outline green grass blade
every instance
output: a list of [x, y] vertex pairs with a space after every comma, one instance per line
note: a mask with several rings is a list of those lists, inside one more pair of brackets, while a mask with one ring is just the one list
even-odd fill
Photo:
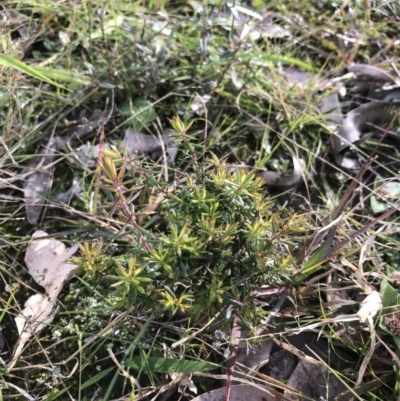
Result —
[[44, 401], [52, 401], [58, 398], [66, 392], [70, 387], [71, 386], [64, 388], [56, 393], [49, 396], [44, 399]]
[[[125, 353], [124, 361], [123, 366], [130, 366], [132, 358], [132, 354], [137, 346], [140, 342], [142, 337], [147, 331], [151, 323], [154, 318], [154, 315], [149, 316], [139, 332]], [[104, 401], [108, 401], [114, 388], [118, 377], [119, 377], [119, 371], [116, 371], [113, 378], [111, 379], [110, 384], [103, 398]]]
[[329, 233], [324, 243], [312, 254], [307, 262], [306, 262], [298, 275], [294, 277], [293, 284], [297, 285], [304, 281], [308, 277], [313, 274], [317, 271], [323, 268], [323, 264], [325, 260], [327, 254], [331, 246], [334, 235], [333, 233]]
[[88, 387], [89, 387], [99, 381], [109, 373], [114, 370], [115, 370], [115, 367], [111, 367], [107, 369], [104, 369], [106, 370], [100, 372], [94, 376], [92, 377], [84, 383], [82, 384], [81, 389], [82, 390]]
[[36, 71], [50, 79], [55, 81], [62, 82], [70, 83], [80, 85], [90, 85], [91, 81], [89, 78], [72, 71], [68, 70], [51, 68], [47, 67], [37, 66], [35, 68]]
[[37, 79], [48, 83], [62, 89], [68, 89], [54, 81], [44, 74], [42, 73], [35, 67], [30, 66], [10, 56], [4, 54], [0, 54], [0, 65], [6, 67], [15, 69]]
[[134, 357], [130, 363], [129, 367], [135, 370], [140, 370], [145, 363], [147, 364], [152, 372], [163, 373], [177, 373], [175, 372], [184, 373], [201, 372], [213, 370], [219, 368], [219, 366], [215, 364], [207, 362], [192, 361], [186, 360], [175, 359], [171, 359], [156, 357], [149, 357], [145, 360], [140, 357]]

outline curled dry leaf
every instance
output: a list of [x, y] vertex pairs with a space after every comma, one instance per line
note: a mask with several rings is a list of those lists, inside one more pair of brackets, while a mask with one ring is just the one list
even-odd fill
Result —
[[379, 84], [383, 82], [391, 84], [396, 84], [396, 80], [386, 71], [376, 67], [368, 65], [362, 64], [355, 64], [348, 67], [348, 71], [353, 73], [360, 79], [366, 80], [371, 83], [371, 81], [379, 83]]
[[40, 214], [45, 202], [45, 198], [40, 194], [48, 192], [52, 184], [53, 172], [53, 164], [56, 140], [54, 139], [50, 139], [46, 147], [41, 152], [43, 156], [35, 158], [32, 162], [31, 169], [34, 170], [23, 183], [25, 206], [27, 218], [30, 224], [35, 225], [39, 218]]
[[372, 319], [382, 308], [382, 301], [380, 293], [374, 290], [361, 302], [361, 309], [356, 314], [359, 319], [363, 323], [368, 319]]
[[174, 140], [171, 136], [167, 135], [162, 135], [161, 138], [157, 136], [148, 135], [136, 132], [133, 129], [129, 128], [125, 131], [125, 135], [121, 145], [126, 148], [129, 154], [137, 154], [148, 153], [153, 159], [162, 154], [163, 148], [164, 148], [169, 157], [169, 162], [173, 164], [178, 151], [174, 145]]
[[196, 115], [201, 116], [205, 115], [206, 109], [206, 103], [208, 103], [211, 99], [211, 95], [205, 95], [201, 96], [198, 94], [196, 94], [190, 106], [191, 111], [193, 111]]
[[342, 149], [339, 145], [343, 142], [343, 138], [340, 138], [338, 133], [340, 132], [343, 134], [342, 130], [344, 126], [343, 122], [344, 120], [341, 107], [339, 100], [338, 91], [334, 91], [326, 96], [321, 100], [320, 107], [321, 113], [325, 115], [325, 119], [330, 126], [333, 133], [331, 144], [332, 151], [336, 164], [343, 168], [354, 171], [358, 171], [360, 167], [360, 164], [358, 160], [345, 156], [339, 153]]
[[361, 138], [362, 131], [366, 128], [368, 124], [378, 124], [391, 119], [400, 106], [399, 100], [395, 103], [381, 102], [373, 102], [367, 103], [349, 112], [343, 122], [343, 126], [339, 131], [337, 136], [333, 137], [333, 143], [332, 145], [335, 153], [338, 153], [357, 141]]
[[303, 169], [301, 161], [293, 156], [293, 173], [289, 174], [281, 174], [277, 172], [273, 171], [266, 171], [260, 175], [261, 177], [267, 185], [278, 187], [289, 188], [293, 187], [297, 185], [302, 182], [303, 176]]
[[49, 238], [47, 233], [39, 230], [34, 233], [32, 237], [34, 240], [27, 248], [25, 259], [29, 272], [36, 282], [45, 288], [47, 293], [51, 299], [56, 299], [62, 288], [64, 282], [71, 278], [77, 266], [66, 262], [78, 249], [77, 244], [67, 249], [63, 243], [57, 240]]
[[133, 129], [129, 128], [125, 131], [125, 135], [122, 141], [121, 145], [126, 147], [129, 154], [142, 153], [152, 153], [160, 150], [164, 144], [166, 148], [173, 142], [173, 138], [166, 135], [164, 135], [160, 138], [156, 136], [149, 135], [136, 132]]

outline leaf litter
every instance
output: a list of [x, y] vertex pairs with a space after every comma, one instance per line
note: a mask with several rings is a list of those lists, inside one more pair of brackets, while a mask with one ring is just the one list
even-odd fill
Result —
[[56, 310], [57, 298], [65, 283], [72, 278], [78, 266], [67, 261], [72, 256], [78, 251], [78, 243], [68, 248], [60, 241], [50, 238], [46, 232], [39, 230], [32, 235], [32, 241], [26, 250], [25, 261], [31, 276], [35, 281], [45, 289], [45, 294], [36, 294], [30, 297], [25, 303], [24, 308], [20, 314], [14, 319], [19, 333], [19, 338], [11, 360], [7, 366], [7, 370], [11, 370], [20, 357], [26, 344], [30, 338], [38, 333], [49, 325], [53, 320], [56, 314]]
[[[334, 88], [334, 93], [324, 97], [321, 106], [321, 112], [329, 123], [337, 126], [332, 129], [332, 152], [338, 165], [355, 171], [359, 166], [357, 161], [346, 164], [350, 159], [341, 153], [356, 145], [364, 133], [374, 124], [380, 124], [389, 120], [396, 112], [389, 103], [398, 95], [384, 93], [383, 100], [373, 100], [347, 112], [347, 114], [342, 113], [342, 105], [339, 100], [338, 90]], [[154, 136], [140, 133], [131, 128], [129, 137], [126, 131], [123, 145], [129, 148], [133, 154], [149, 153], [156, 154], [165, 147], [169, 146], [169, 138], [162, 135]], [[348, 67], [349, 72], [354, 72], [353, 89], [357, 88], [356, 81], [365, 83], [371, 86], [370, 80], [376, 86], [383, 84], [396, 85], [396, 81], [391, 75], [380, 69], [364, 65]], [[251, 18], [259, 21], [259, 16], [253, 12], [245, 10], [239, 7], [231, 13], [241, 23], [236, 25], [237, 33], [244, 37], [250, 37], [253, 41], [260, 37], [255, 27], [260, 28]], [[304, 173], [302, 172], [301, 161], [293, 158], [294, 173], [287, 175], [276, 173], [273, 177], [266, 175], [266, 183], [272, 186], [277, 185], [283, 187], [296, 185], [302, 181]], [[355, 315], [362, 322], [373, 319], [383, 306], [379, 305], [378, 292], [373, 290], [361, 303], [359, 311]], [[289, 80], [296, 81], [294, 85], [304, 88], [310, 88], [310, 84], [314, 79], [313, 75], [302, 71], [289, 70]], [[295, 384], [295, 375], [291, 377], [293, 387], [299, 389], [305, 381], [311, 382], [319, 373], [313, 371], [301, 361], [298, 365], [306, 376]], [[38, 297], [27, 304], [31, 309], [36, 308], [35, 304], [42, 304], [43, 312], [37, 306], [37, 313], [50, 316], [46, 303]], [[50, 184], [45, 184], [47, 188], [36, 190], [36, 194], [48, 192]], [[35, 333], [43, 328], [38, 325], [39, 329], [31, 329]], [[277, 35], [272, 37], [290, 36], [290, 32], [281, 36]], [[387, 103], [385, 107], [381, 106], [381, 102]], [[265, 23], [270, 23], [271, 19], [266, 19]], [[45, 173], [49, 175], [50, 167]], [[41, 280], [40, 274], [36, 279]], [[47, 323], [45, 317], [42, 322]], [[319, 393], [318, 397], [325, 395]], [[286, 182], [291, 184], [281, 185]], [[307, 393], [306, 389], [301, 392]], [[323, 384], [316, 384], [317, 387]]]

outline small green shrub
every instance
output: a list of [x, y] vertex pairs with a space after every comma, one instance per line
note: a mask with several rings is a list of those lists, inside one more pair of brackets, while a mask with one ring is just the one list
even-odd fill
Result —
[[184, 150], [184, 157], [191, 161], [193, 171], [186, 174], [174, 190], [168, 191], [147, 173], [142, 173], [141, 177], [148, 187], [164, 192], [164, 198], [159, 211], [162, 223], [152, 233], [146, 232], [138, 226], [135, 217], [129, 208], [122, 188], [126, 188], [126, 166], [132, 163], [115, 149], [102, 155], [100, 165], [104, 175], [104, 188], [115, 192], [120, 206], [139, 237], [138, 246], [126, 255], [114, 259], [117, 274], [106, 274], [116, 288], [112, 295], [118, 305], [132, 303], [139, 307], [149, 308], [158, 303], [160, 311], [183, 312], [188, 310], [195, 316], [205, 312], [212, 315], [231, 306], [240, 307], [249, 303], [262, 285], [280, 285], [289, 283], [294, 272], [293, 253], [302, 239], [301, 232], [306, 228], [306, 222], [301, 216], [291, 215], [286, 211], [273, 212], [273, 201], [267, 197], [262, 180], [253, 172], [240, 168], [229, 169], [212, 153], [201, 162], [202, 157], [195, 144], [186, 134], [188, 128], [178, 119], [173, 119], [172, 124]]

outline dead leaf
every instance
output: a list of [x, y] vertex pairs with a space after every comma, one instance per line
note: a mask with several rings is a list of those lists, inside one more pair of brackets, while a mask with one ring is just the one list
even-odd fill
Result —
[[291, 32], [279, 25], [273, 24], [266, 24], [262, 23], [255, 27], [254, 31], [259, 32], [261, 37], [274, 38], [279, 38], [288, 37], [292, 36]]
[[262, 38], [281, 38], [291, 36], [291, 32], [280, 25], [273, 23], [271, 15], [262, 15], [253, 8], [246, 6], [234, 5], [230, 6], [214, 7], [209, 15], [227, 30], [231, 30], [233, 25], [235, 32], [240, 38], [242, 40], [248, 37], [253, 41], [256, 41]]
[[311, 364], [301, 359], [288, 381], [287, 385], [300, 392], [305, 396], [301, 397], [298, 393], [293, 393], [285, 389], [284, 396], [288, 399], [302, 401], [314, 400], [319, 401], [323, 399], [328, 401], [332, 401], [340, 394], [346, 391], [346, 387], [332, 374], [328, 374], [324, 368], [316, 364]]
[[302, 182], [303, 178], [303, 168], [302, 164], [299, 159], [293, 157], [293, 173], [289, 174], [283, 174], [273, 171], [266, 171], [260, 175], [266, 184], [271, 186], [287, 188], [295, 187], [297, 185]]
[[359, 317], [361, 322], [364, 323], [368, 319], [372, 319], [382, 308], [382, 301], [380, 293], [374, 290], [360, 303], [361, 307], [355, 316]]
[[[259, 344], [253, 346], [249, 346], [245, 343], [240, 343], [238, 347], [236, 359], [236, 371], [233, 376], [237, 376], [239, 375], [243, 377], [240, 373], [248, 375], [251, 374], [251, 371], [256, 371], [269, 362], [269, 359], [272, 347], [274, 343], [272, 339], [266, 339]], [[246, 338], [246, 331], [241, 330], [241, 334], [242, 332], [241, 339]]]
[[40, 193], [45, 193], [49, 191], [52, 183], [53, 175], [53, 164], [56, 139], [50, 139], [47, 145], [40, 153], [44, 154], [43, 156], [36, 158], [32, 161], [33, 165], [31, 167], [34, 172], [28, 176], [26, 180], [23, 183], [24, 196], [27, 219], [31, 225], [35, 225], [39, 218], [42, 209], [46, 200]]
[[391, 84], [396, 84], [396, 80], [386, 71], [376, 67], [369, 65], [359, 64], [355, 64], [347, 67], [348, 71], [354, 73], [357, 78], [365, 80], [371, 83], [371, 81], [380, 84], [383, 82]]
[[289, 84], [298, 86], [299, 88], [308, 89], [315, 89], [320, 90], [328, 88], [334, 86], [333, 81], [329, 79], [307, 72], [299, 70], [292, 68], [283, 68], [281, 72], [282, 76], [286, 78]]
[[[84, 167], [88, 167], [92, 169], [97, 166], [97, 159], [99, 155], [100, 151], [100, 144], [93, 145], [92, 143], [87, 142], [87, 143], [79, 147], [74, 154], [74, 158]], [[109, 143], [104, 143], [104, 149], [110, 149]]]
[[69, 203], [74, 195], [75, 196], [79, 198], [82, 198], [82, 194], [83, 190], [78, 179], [74, 177], [72, 185], [68, 190], [62, 193], [57, 194], [52, 200], [52, 204], [57, 204], [62, 203], [69, 204]]
[[196, 115], [201, 116], [203, 116], [207, 110], [206, 108], [206, 104], [210, 101], [212, 97], [209, 95], [205, 95], [201, 96], [198, 94], [196, 94], [190, 106], [191, 111], [193, 111]]
[[[231, 387], [231, 389], [229, 401], [242, 401], [246, 400], [257, 401], [280, 401], [284, 398], [280, 393], [264, 386], [258, 385], [235, 385]], [[226, 388], [223, 387], [216, 390], [205, 393], [199, 396], [192, 399], [192, 401], [220, 401], [225, 399]]]
[[[185, 393], [186, 388], [187, 389], [195, 394], [199, 393], [198, 392], [197, 388], [191, 377], [192, 376], [188, 374], [174, 373], [168, 373], [173, 382], [178, 383], [178, 393]], [[164, 342], [163, 346], [164, 350], [164, 357], [166, 358], [175, 359], [179, 356], [169, 348]]]
[[78, 249], [77, 244], [67, 249], [63, 243], [57, 240], [49, 238], [46, 232], [38, 230], [31, 236], [34, 240], [28, 247], [26, 251], [25, 261], [29, 272], [36, 282], [46, 289], [46, 294], [36, 294], [30, 297], [26, 302], [23, 310], [15, 319], [18, 331], [20, 335], [17, 345], [14, 351], [12, 359], [7, 368], [8, 370], [12, 369], [22, 352], [25, 345], [31, 337], [46, 327], [54, 318], [57, 297], [66, 281], [71, 278], [77, 266], [66, 262]]
[[78, 266], [65, 262], [79, 249], [77, 244], [67, 249], [63, 243], [57, 240], [48, 237], [47, 233], [39, 230], [34, 233], [32, 238], [37, 240], [33, 241], [28, 247], [26, 251], [25, 261], [27, 265], [29, 272], [36, 282], [45, 288], [50, 299], [55, 300], [60, 292], [65, 281], [69, 280]]
[[28, 338], [32, 335], [40, 331], [52, 321], [55, 315], [54, 313], [55, 301], [44, 295], [39, 293], [30, 297], [26, 302], [22, 313], [15, 318], [15, 322], [20, 336], [28, 336]]
[[20, 336], [19, 337], [16, 348], [14, 350], [12, 359], [8, 365], [6, 370], [10, 371], [19, 358], [23, 351], [23, 349], [30, 338], [51, 323], [55, 316], [55, 311], [56, 301], [43, 294], [35, 294], [26, 301], [23, 311], [14, 319]]
[[97, 134], [100, 128], [106, 124], [110, 118], [114, 110], [113, 106], [112, 106], [104, 110], [94, 109], [88, 118], [86, 110], [82, 110], [77, 120], [72, 121], [64, 120], [62, 125], [56, 129], [59, 135], [58, 142], [58, 148], [63, 149], [66, 143], [74, 146], [79, 145], [84, 141], [89, 139]]
[[336, 149], [342, 149], [337, 143], [341, 144], [340, 139], [338, 139], [338, 132], [343, 129], [344, 124], [343, 123], [344, 120], [342, 112], [341, 105], [339, 101], [338, 91], [337, 90], [324, 97], [321, 101], [320, 105], [320, 109], [321, 113], [325, 115], [325, 119], [328, 123], [331, 129], [333, 138], [331, 142], [331, 146], [334, 158], [337, 165], [343, 168], [354, 171], [358, 171], [360, 167], [359, 161], [343, 155], [338, 152], [341, 152]]
[[277, 380], [286, 381], [290, 376], [294, 370], [296, 366], [297, 362], [297, 358], [290, 352], [284, 349], [282, 349], [270, 355], [269, 362], [262, 370], [262, 372], [271, 377]]
[[239, 348], [236, 360], [237, 365], [236, 368], [236, 373], [242, 372], [248, 374], [250, 370], [243, 368], [246, 367], [253, 371], [257, 370], [263, 366], [268, 363], [271, 350], [273, 344], [273, 340], [269, 339], [264, 341], [260, 345], [256, 345], [252, 347]]
[[171, 152], [168, 151], [175, 149], [173, 145], [173, 138], [167, 135], [162, 135], [161, 139], [157, 136], [148, 135], [136, 132], [129, 128], [125, 132], [125, 136], [121, 143], [121, 146], [126, 147], [128, 153], [132, 155], [136, 154], [149, 153], [154, 158], [154, 154], [161, 153], [163, 148], [164, 147], [169, 154], [171, 159], [172, 157]]
[[321, 100], [320, 109], [321, 113], [325, 115], [325, 119], [331, 124], [333, 124], [335, 129], [336, 128], [343, 125], [343, 116], [339, 100], [338, 91], [333, 91], [335, 92], [330, 93]]
[[374, 181], [374, 188], [375, 192], [372, 195], [370, 201], [371, 209], [374, 214], [382, 213], [390, 208], [392, 203], [397, 203], [400, 197], [400, 182], [395, 180], [385, 181], [378, 177]]
[[381, 102], [369, 102], [349, 112], [343, 122], [343, 127], [339, 130], [338, 135], [333, 137], [333, 149], [336, 154], [358, 141], [361, 137], [362, 131], [366, 128], [367, 124], [372, 123], [377, 124], [390, 119], [398, 108], [399, 104], [394, 105], [393, 103]]

